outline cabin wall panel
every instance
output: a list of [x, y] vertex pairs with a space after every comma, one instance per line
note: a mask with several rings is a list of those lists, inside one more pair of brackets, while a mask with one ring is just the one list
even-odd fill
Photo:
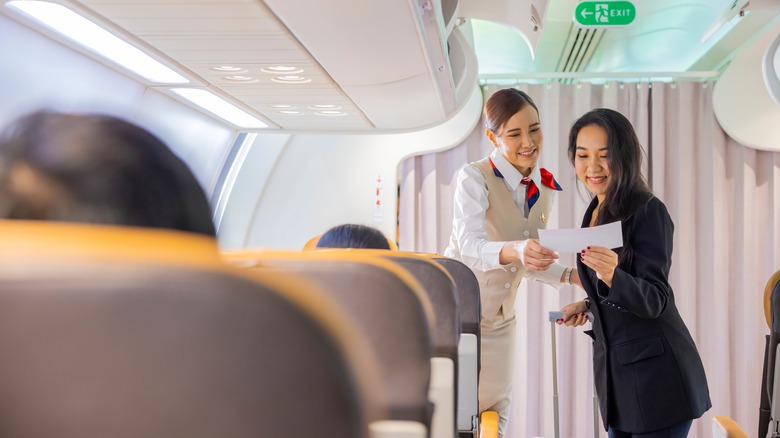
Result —
[[[264, 143], [274, 144], [273, 134], [260, 134], [250, 154], [240, 170], [233, 193], [255, 192], [255, 203], [242, 196], [234, 200], [232, 193], [223, 220], [239, 222], [246, 220], [230, 216], [237, 215], [252, 215], [242, 247], [289, 249], [301, 249], [308, 239], [323, 232], [332, 226], [348, 222], [369, 225], [377, 228], [393, 239], [396, 233], [398, 172], [401, 161], [408, 156], [447, 149], [458, 145], [472, 132], [480, 117], [482, 104], [480, 90], [475, 86], [471, 96], [458, 113], [445, 123], [430, 129], [409, 133], [364, 135], [332, 134], [296, 134], [291, 136], [278, 157], [274, 148], [263, 154]], [[380, 174], [383, 180], [381, 201], [385, 204], [380, 219], [375, 220], [376, 178]], [[257, 161], [275, 162], [272, 175], [256, 171]], [[232, 234], [229, 238], [220, 237], [222, 246], [234, 249], [233, 243], [242, 240]], [[261, 192], [257, 192], [257, 185], [263, 186]]]
[[[290, 140], [290, 134], [263, 134], [256, 137], [242, 162], [236, 161], [234, 166], [240, 166], [230, 191], [223, 195], [228, 197], [224, 202], [225, 208], [221, 218], [218, 231], [220, 247], [225, 250], [232, 250], [252, 246], [249, 242], [262, 239], [251, 239], [250, 232], [254, 227], [255, 233], [262, 235], [270, 230], [266, 223], [257, 221], [264, 221], [266, 217], [256, 218], [262, 204], [266, 208], [263, 197], [268, 181], [277, 174], [275, 170], [277, 161]], [[284, 219], [270, 214], [270, 220]], [[286, 183], [296, 183], [288, 178], [283, 178]], [[282, 229], [282, 233], [290, 231]]]
[[229, 147], [237, 134], [234, 129], [204, 114], [187, 107], [154, 89], [148, 89], [140, 99], [137, 111], [131, 119], [163, 139], [192, 170], [204, 189], [209, 195], [213, 191]]
[[227, 149], [235, 135], [233, 128], [185, 105], [143, 84], [4, 16], [0, 15], [0, 110], [0, 126], [5, 126], [24, 114], [40, 109], [68, 112], [85, 112], [109, 114], [137, 123], [161, 138], [179, 156], [187, 163], [206, 191], [212, 191]]

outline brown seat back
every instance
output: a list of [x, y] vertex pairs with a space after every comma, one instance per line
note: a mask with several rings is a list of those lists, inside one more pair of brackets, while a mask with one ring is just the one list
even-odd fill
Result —
[[126, 228], [0, 221], [0, 353], [4, 357], [0, 378], [0, 436], [125, 437], [152, 436], [227, 437], [283, 436], [290, 437], [366, 437], [368, 421], [377, 416], [364, 367], [374, 366], [368, 359], [363, 362], [364, 344], [345, 315], [328, 300], [315, 299], [316, 286], [289, 275], [246, 275], [221, 264], [212, 239], [184, 233]]
[[291, 253], [275, 251], [246, 252], [226, 254], [227, 259], [254, 272], [274, 273], [280, 270], [290, 270], [314, 283], [355, 319], [361, 331], [375, 346], [374, 352], [380, 364], [382, 387], [381, 396], [390, 420], [405, 420], [421, 422], [429, 428], [431, 414], [428, 395], [431, 373], [430, 359], [432, 354], [428, 316], [425, 309], [431, 309], [428, 299], [408, 275], [391, 262], [373, 257], [356, 256], [353, 252], [342, 250], [327, 250], [302, 253]]
[[759, 411], [759, 437], [766, 436], [770, 421], [778, 422], [780, 418], [772, 418], [771, 412], [773, 399], [778, 395], [772, 393], [775, 379], [776, 357], [777, 348], [780, 343], [780, 269], [769, 278], [764, 291], [764, 304], [765, 316], [770, 332], [766, 339], [763, 374], [762, 379], [762, 387]]

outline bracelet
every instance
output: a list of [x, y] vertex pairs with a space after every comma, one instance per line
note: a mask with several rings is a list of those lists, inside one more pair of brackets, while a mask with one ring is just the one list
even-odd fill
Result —
[[572, 285], [571, 280], [571, 276], [573, 269], [574, 268], [566, 268], [564, 275], [564, 282], [568, 285]]
[[587, 308], [588, 309], [590, 309], [591, 305], [589, 297], [587, 297], [582, 300], [584, 301]]

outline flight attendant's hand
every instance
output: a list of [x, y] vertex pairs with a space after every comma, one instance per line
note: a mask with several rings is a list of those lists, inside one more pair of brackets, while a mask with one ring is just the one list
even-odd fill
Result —
[[595, 246], [582, 250], [581, 259], [584, 264], [595, 271], [598, 278], [604, 282], [608, 287], [612, 286], [613, 275], [618, 263], [618, 258], [617, 254], [609, 248]]
[[526, 239], [528, 240], [506, 242], [499, 253], [499, 262], [503, 265], [519, 260], [526, 268], [535, 271], [543, 271], [549, 268], [558, 258], [558, 253], [542, 246], [537, 239]]
[[537, 239], [527, 239], [527, 240], [516, 242], [518, 245], [519, 255], [521, 263], [528, 269], [536, 271], [543, 271], [548, 269], [559, 257], [558, 253], [542, 246]]
[[584, 300], [565, 305], [562, 310], [564, 313], [563, 317], [555, 321], [559, 325], [564, 325], [574, 327], [581, 326], [588, 322], [588, 318], [584, 313], [589, 310]]

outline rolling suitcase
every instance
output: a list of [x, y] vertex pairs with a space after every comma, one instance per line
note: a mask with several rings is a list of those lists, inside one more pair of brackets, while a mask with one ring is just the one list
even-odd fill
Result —
[[[556, 321], [563, 316], [563, 312], [559, 311], [550, 311], [548, 316], [551, 327], [552, 361], [553, 373], [553, 401], [554, 423], [554, 434], [555, 438], [560, 438], [559, 413], [558, 393], [557, 358], [556, 333]], [[599, 413], [597, 397], [594, 386], [593, 397], [593, 438], [599, 438]], [[593, 321], [593, 314], [586, 311], [589, 321]]]

